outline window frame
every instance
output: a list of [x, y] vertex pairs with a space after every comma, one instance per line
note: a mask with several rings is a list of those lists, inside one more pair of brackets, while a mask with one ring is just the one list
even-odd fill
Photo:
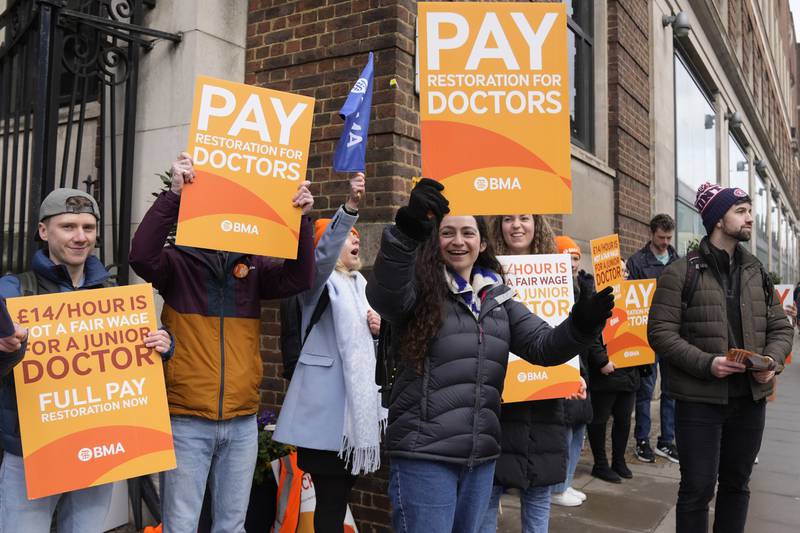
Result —
[[[571, 123], [570, 128], [570, 135], [571, 143], [589, 152], [593, 152], [595, 143], [594, 128], [594, 55], [595, 48], [594, 41], [594, 7], [592, 2], [573, 2], [573, 16], [567, 15], [567, 21], [568, 31], [574, 35], [575, 48], [576, 54], [574, 62], [575, 90], [576, 88], [574, 113], [576, 126], [574, 131]], [[569, 91], [573, 89], [570, 83]]]

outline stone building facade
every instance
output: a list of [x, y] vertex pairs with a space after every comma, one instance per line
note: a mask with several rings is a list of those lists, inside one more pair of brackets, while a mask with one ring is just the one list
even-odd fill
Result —
[[[677, 218], [676, 244], [681, 251], [702, 229], [693, 206], [694, 190], [703, 180], [745, 187], [753, 198], [756, 229], [752, 247], [765, 264], [789, 283], [798, 281], [798, 234], [800, 215], [797, 144], [797, 53], [787, 0], [572, 0], [568, 3], [572, 99], [572, 165], [574, 213], [549, 217], [557, 232], [572, 235], [588, 253], [588, 240], [613, 232], [619, 233], [626, 258], [647, 241], [649, 219], [662, 211]], [[368, 191], [361, 212], [362, 251], [369, 264], [374, 257], [382, 228], [407, 199], [411, 177], [420, 174], [419, 96], [414, 91], [416, 2], [409, 0], [206, 0], [202, 2], [160, 2], [148, 15], [148, 25], [169, 31], [184, 31], [184, 41], [177, 47], [159, 46], [143, 58], [139, 107], [134, 218], [139, 221], [159, 183], [153, 174], [163, 170], [186, 143], [194, 76], [204, 74], [315, 97], [316, 103], [309, 169], [318, 216], [330, 215], [346, 197], [347, 179], [331, 171], [332, 154], [343, 123], [336, 114], [371, 51], [375, 53], [375, 89], [367, 159]], [[278, 411], [286, 390], [278, 344], [280, 331], [276, 302], [264, 303], [261, 349], [264, 361], [263, 406]], [[359, 481], [354, 496], [353, 512], [363, 533], [389, 531], [386, 469]], [[680, 14], [688, 29], [668, 18]]]

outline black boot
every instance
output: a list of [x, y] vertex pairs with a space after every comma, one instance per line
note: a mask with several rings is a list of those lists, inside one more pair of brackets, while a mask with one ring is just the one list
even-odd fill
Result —
[[628, 468], [624, 459], [621, 460], [613, 459], [611, 469], [618, 474], [623, 478], [628, 479], [632, 479], [633, 475], [632, 471]]
[[621, 479], [609, 466], [606, 454], [605, 446], [606, 424], [605, 422], [600, 423], [592, 422], [587, 427], [588, 438], [594, 459], [594, 464], [591, 475], [598, 478], [611, 483], [621, 483]]
[[634, 477], [631, 471], [627, 466], [625, 456], [630, 430], [629, 413], [628, 417], [620, 420], [616, 417], [614, 419], [611, 432], [612, 448], [612, 459], [611, 468], [623, 478], [628, 479]]
[[591, 475], [605, 481], [612, 483], [618, 484], [622, 482], [620, 476], [611, 468], [610, 468], [607, 463], [603, 465], [595, 464], [592, 469]]

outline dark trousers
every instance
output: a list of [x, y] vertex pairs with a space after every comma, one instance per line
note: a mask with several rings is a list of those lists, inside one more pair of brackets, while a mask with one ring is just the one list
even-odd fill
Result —
[[676, 442], [680, 458], [681, 478], [676, 509], [677, 531], [681, 533], [707, 532], [708, 520], [708, 506], [717, 485], [717, 494], [713, 532], [718, 533], [738, 533], [744, 531], [746, 520], [750, 493], [748, 484], [754, 462], [760, 447], [765, 421], [765, 401], [754, 402], [750, 397], [730, 398], [728, 405], [717, 405], [676, 400]]
[[349, 496], [357, 478], [346, 473], [339, 475], [331, 475], [311, 474], [316, 496], [316, 505], [314, 513], [314, 527], [315, 533], [342, 533]]
[[625, 464], [624, 456], [630, 431], [630, 421], [635, 401], [635, 392], [614, 392], [592, 391], [591, 396], [592, 407], [594, 415], [592, 421], [587, 427], [587, 433], [595, 464], [599, 466], [608, 466], [605, 444], [607, 423], [610, 416], [614, 418], [611, 432], [612, 448], [612, 463]]
[[338, 458], [337, 452], [317, 450], [298, 447], [298, 466], [304, 471], [310, 474], [315, 491], [316, 503], [314, 514], [314, 533], [342, 533], [348, 501], [353, 487], [358, 478], [350, 474], [344, 461]]

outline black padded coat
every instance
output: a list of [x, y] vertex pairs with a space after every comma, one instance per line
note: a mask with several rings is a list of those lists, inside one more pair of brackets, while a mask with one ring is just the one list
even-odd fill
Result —
[[[554, 329], [512, 298], [513, 290], [504, 285], [494, 285], [481, 294], [482, 304], [477, 319], [461, 298], [449, 293], [444, 303], [442, 323], [438, 333], [431, 341], [421, 375], [409, 365], [400, 369], [391, 392], [388, 426], [385, 442], [390, 456], [443, 461], [470, 466], [496, 459], [500, 453], [500, 402], [509, 351], [533, 363], [546, 366], [561, 364], [583, 349], [592, 338], [579, 333], [570, 318]], [[384, 230], [381, 245], [366, 292], [369, 304], [403, 336], [403, 328], [416, 307], [415, 263], [419, 244], [392, 225]]]

